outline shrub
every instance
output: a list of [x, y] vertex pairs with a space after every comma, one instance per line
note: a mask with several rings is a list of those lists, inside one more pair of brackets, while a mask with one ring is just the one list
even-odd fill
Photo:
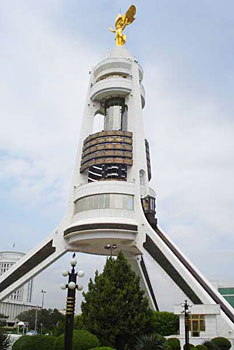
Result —
[[[189, 350], [193, 350], [195, 347], [193, 344], [189, 344]], [[186, 350], [187, 350], [186, 345], [187, 344], [184, 344], [183, 349]]]
[[[79, 330], [73, 332], [72, 350], [87, 350], [92, 349], [99, 346], [101, 344], [100, 343], [97, 337], [91, 333], [86, 330]], [[55, 350], [64, 350], [64, 333], [57, 338], [55, 346]]]
[[91, 349], [92, 350], [116, 350], [114, 348], [110, 347], [98, 347]]
[[203, 345], [209, 350], [218, 350], [218, 348], [216, 344], [212, 342], [207, 340], [208, 341], [204, 341], [202, 345]]
[[51, 336], [46, 336], [40, 335], [38, 336], [23, 336], [18, 339], [13, 345], [12, 350], [42, 350], [40, 349], [46, 350], [50, 350], [54, 348], [56, 338]]
[[217, 337], [215, 338], [214, 338], [210, 341], [214, 344], [221, 350], [229, 350], [231, 347], [232, 346], [230, 341], [226, 338], [222, 337]]
[[3, 350], [7, 350], [10, 345], [10, 339], [8, 335], [6, 334], [4, 330], [0, 329], [0, 349]]
[[166, 343], [170, 350], [180, 350], [181, 348], [179, 339], [175, 338], [169, 338]]
[[151, 334], [149, 335], [145, 335], [138, 337], [134, 348], [136, 350], [165, 350], [166, 348], [166, 342], [165, 338], [160, 335], [156, 334]]
[[208, 349], [204, 344], [200, 344], [196, 346], [196, 349], [201, 350], [208, 350]]

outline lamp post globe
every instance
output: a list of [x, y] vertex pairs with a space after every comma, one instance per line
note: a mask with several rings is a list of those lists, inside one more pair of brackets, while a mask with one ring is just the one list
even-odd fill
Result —
[[77, 288], [79, 291], [83, 290], [83, 285], [78, 285]]
[[74, 256], [71, 260], [70, 264], [73, 266], [76, 266], [77, 264], [77, 260]]
[[80, 270], [78, 273], [78, 277], [82, 278], [83, 276], [84, 278], [84, 271]]
[[70, 290], [74, 290], [76, 287], [76, 283], [72, 281], [68, 283], [68, 287]]
[[62, 283], [61, 285], [60, 283], [60, 288], [63, 290], [67, 289], [66, 288], [66, 284]]

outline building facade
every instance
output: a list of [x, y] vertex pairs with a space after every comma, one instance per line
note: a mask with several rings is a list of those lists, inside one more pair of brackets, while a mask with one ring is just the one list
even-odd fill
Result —
[[[205, 341], [210, 340], [216, 337], [220, 337], [222, 326], [220, 305], [216, 304], [212, 305], [192, 305], [190, 309], [189, 318], [189, 343], [195, 345], [201, 344]], [[179, 335], [171, 336], [179, 339], [181, 343], [181, 348], [185, 343], [185, 319], [181, 304], [174, 307], [174, 313], [179, 315]], [[227, 336], [231, 342], [233, 349], [234, 341], [233, 336], [233, 332], [230, 330]]]
[[230, 305], [234, 308], [234, 287], [219, 287], [218, 290], [223, 297], [228, 301]]
[[[0, 302], [0, 314], [3, 314], [8, 317], [7, 322], [9, 326], [15, 323], [16, 316], [20, 313], [28, 310], [34, 307], [31, 304], [32, 300], [33, 280], [31, 279], [30, 281], [21, 287], [16, 290], [5, 299]], [[21, 252], [11, 251], [2, 251], [0, 254], [0, 275], [2, 275], [9, 269], [25, 255], [25, 254]]]

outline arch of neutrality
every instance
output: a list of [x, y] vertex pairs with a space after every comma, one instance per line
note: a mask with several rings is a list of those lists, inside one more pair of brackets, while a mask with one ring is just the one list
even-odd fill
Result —
[[[10, 268], [5, 274], [0, 277], [0, 300], [4, 299], [68, 251], [73, 251], [101, 255], [106, 255], [105, 245], [116, 245], [115, 254], [122, 250], [134, 268], [141, 275], [141, 282], [148, 295], [152, 308], [158, 310], [157, 302], [144, 261], [145, 257], [150, 256], [156, 265], [160, 266], [189, 299], [194, 304], [220, 304], [221, 313], [217, 323], [221, 335], [229, 337], [234, 331], [234, 310], [207, 279], [197, 270], [174, 244], [168, 236], [159, 229], [155, 215], [155, 192], [150, 186], [151, 172], [149, 144], [144, 135], [142, 112], [145, 104], [145, 92], [142, 84], [143, 76], [143, 69], [124, 46], [127, 37], [122, 33], [126, 26], [133, 22], [136, 10], [133, 4], [124, 15], [118, 14], [115, 23], [115, 29], [109, 28], [116, 36], [116, 45], [107, 58], [97, 64], [91, 71], [78, 149], [70, 195], [65, 215], [55, 230], [41, 243]], [[94, 119], [96, 114], [103, 114], [103, 131], [93, 133]]]

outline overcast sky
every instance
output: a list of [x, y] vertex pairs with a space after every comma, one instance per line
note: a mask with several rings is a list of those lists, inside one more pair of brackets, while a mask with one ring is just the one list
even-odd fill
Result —
[[[145, 135], [150, 143], [153, 178], [151, 182], [157, 194], [157, 216], [159, 225], [209, 280], [234, 285], [233, 267], [234, 259], [234, 104], [234, 57], [234, 4], [232, 0], [221, 1], [217, 0], [158, 0], [144, 1], [136, 0], [135, 4], [137, 8], [136, 21], [126, 29], [127, 47], [143, 67], [146, 93], [146, 104], [144, 111]], [[132, 3], [128, 1], [86, 0], [38, 0], [0, 0], [0, 116], [1, 120], [0, 137], [0, 213], [1, 235], [0, 250], [11, 250], [14, 243], [16, 250], [26, 252], [31, 249], [56, 227], [63, 215], [67, 201], [87, 89], [90, 68], [106, 57], [107, 52], [114, 46], [114, 35], [108, 30], [120, 9], [124, 12]], [[59, 284], [64, 281], [60, 272], [69, 265], [70, 253], [35, 279], [34, 304], [41, 304], [41, 289], [46, 289], [45, 306], [63, 308], [65, 304], [65, 293], [59, 289]], [[161, 308], [172, 310], [174, 302], [183, 302], [183, 295], [172, 291], [172, 283], [167, 283], [158, 268], [148, 261], [148, 266]], [[78, 254], [79, 267], [85, 271], [84, 286], [97, 268], [101, 271], [105, 258]], [[170, 297], [177, 294], [177, 299]]]

